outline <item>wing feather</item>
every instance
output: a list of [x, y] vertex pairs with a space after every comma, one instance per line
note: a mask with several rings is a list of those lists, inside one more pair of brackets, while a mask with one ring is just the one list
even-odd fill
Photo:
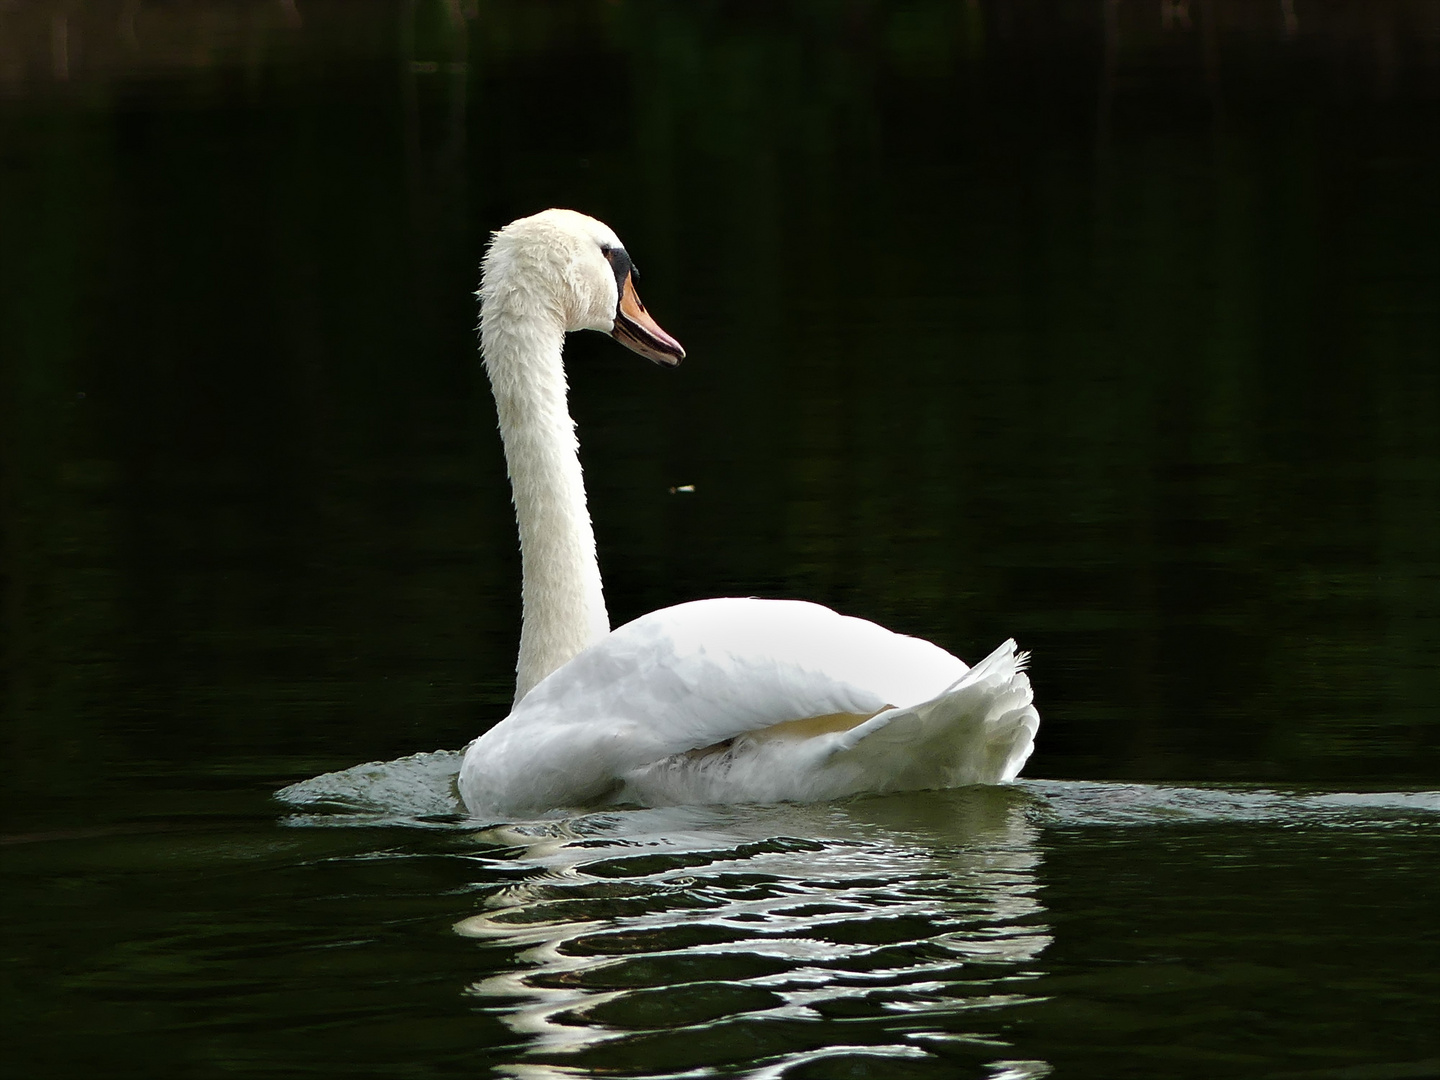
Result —
[[507, 718], [473, 744], [462, 770], [461, 787], [473, 810], [487, 805], [545, 808], [594, 802], [613, 789], [619, 777], [676, 755], [722, 743], [778, 723], [842, 712], [867, 716], [893, 706], [913, 706], [937, 696], [966, 675], [967, 665], [938, 646], [801, 601], [725, 598], [692, 602], [650, 613], [617, 629], [534, 687]]

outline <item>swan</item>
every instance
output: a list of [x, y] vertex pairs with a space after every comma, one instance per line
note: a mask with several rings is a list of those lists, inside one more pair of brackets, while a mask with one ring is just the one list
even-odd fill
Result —
[[565, 333], [585, 329], [606, 332], [638, 354], [667, 367], [680, 363], [685, 351], [647, 312], [636, 291], [637, 270], [616, 234], [601, 222], [572, 210], [552, 209], [513, 222], [494, 233], [482, 264], [480, 337], [483, 361], [495, 398], [522, 551], [522, 623], [512, 712], [465, 748], [458, 788], [471, 815], [496, 818], [602, 805], [817, 801], [852, 795], [1003, 782], [1015, 777], [1031, 752], [1039, 720], [1025, 668], [1027, 657], [1009, 640], [973, 668], [931, 643], [804, 601], [724, 597], [678, 604], [610, 630], [562, 361]]

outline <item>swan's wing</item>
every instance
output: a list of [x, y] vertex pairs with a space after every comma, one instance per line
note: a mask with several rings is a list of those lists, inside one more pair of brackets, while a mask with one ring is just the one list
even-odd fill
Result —
[[841, 615], [823, 606], [797, 601], [729, 598], [698, 601], [656, 611], [621, 627], [540, 684], [515, 712], [558, 710], [585, 723], [602, 716], [644, 719], [644, 733], [658, 751], [670, 753], [699, 748], [780, 722], [830, 714], [871, 715], [884, 708], [924, 701], [966, 674], [966, 664], [929, 642], [899, 635], [868, 621]]
[[830, 799], [863, 792], [880, 793], [1012, 780], [1030, 755], [1039, 722], [1028, 677], [1023, 672], [1026, 656], [1009, 640], [954, 683], [924, 702], [885, 710], [855, 726], [806, 738], [791, 738], [782, 725], [736, 741], [733, 749], [699, 757], [680, 755], [638, 769], [626, 776], [622, 800], [651, 805], [724, 801], [763, 802]]
[[814, 717], [836, 717], [838, 726], [851, 726], [886, 709], [919, 704], [943, 692], [968, 672], [966, 665], [937, 646], [805, 602], [730, 598], [692, 602], [652, 613], [619, 628], [543, 680], [517, 706], [513, 713], [473, 745], [461, 778], [471, 808], [491, 799], [471, 794], [483, 787], [497, 805], [570, 806], [602, 798], [618, 777], [662, 759], [716, 745], [776, 724]]

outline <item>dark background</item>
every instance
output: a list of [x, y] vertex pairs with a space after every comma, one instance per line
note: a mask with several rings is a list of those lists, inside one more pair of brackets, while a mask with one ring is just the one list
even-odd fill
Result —
[[[726, 1076], [984, 1079], [1435, 1076], [1437, 793], [1440, 777], [1440, 3], [1391, 0], [823, 0], [757, 3], [12, 0], [0, 4], [0, 1038], [10, 1073], [29, 1077]], [[925, 636], [974, 661], [1011, 634], [1033, 653], [1040, 740], [1021, 784], [814, 805], [622, 811], [500, 829], [447, 813], [454, 754], [390, 759], [465, 742], [507, 712], [519, 623], [517, 546], [494, 413], [474, 344], [476, 268], [490, 229], [554, 203], [605, 218], [636, 257], [649, 310], [690, 350], [680, 369], [662, 372], [594, 333], [569, 342], [573, 395], [613, 619], [693, 597], [731, 593], [806, 597]]]
[[655, 371], [595, 334], [572, 338], [567, 358], [613, 621], [696, 596], [732, 593], [811, 598], [934, 640], [972, 661], [1012, 634], [1030, 651], [1043, 727], [1029, 776], [1433, 786], [1440, 777], [1440, 426], [1440, 16], [1434, 3], [856, 3], [11, 4], [0, 15], [0, 377], [5, 815], [20, 831], [156, 814], [204, 788], [218, 805], [254, 806], [279, 784], [358, 761], [462, 744], [507, 711], [518, 630], [518, 556], [492, 408], [474, 344], [476, 267], [490, 229], [551, 204], [576, 207], [611, 223], [643, 269], [646, 304], [691, 354], [677, 372]]

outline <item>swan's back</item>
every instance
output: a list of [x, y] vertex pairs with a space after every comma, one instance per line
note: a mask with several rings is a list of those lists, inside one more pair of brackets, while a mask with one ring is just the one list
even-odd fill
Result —
[[932, 644], [805, 602], [729, 598], [693, 602], [651, 613], [621, 627], [536, 685], [506, 720], [471, 745], [461, 775], [461, 792], [474, 813], [530, 812], [616, 800], [646, 803], [807, 800], [870, 790], [901, 790], [1010, 779], [1024, 762], [1037, 723], [1021, 659], [1010, 642], [971, 674], [965, 663]]

